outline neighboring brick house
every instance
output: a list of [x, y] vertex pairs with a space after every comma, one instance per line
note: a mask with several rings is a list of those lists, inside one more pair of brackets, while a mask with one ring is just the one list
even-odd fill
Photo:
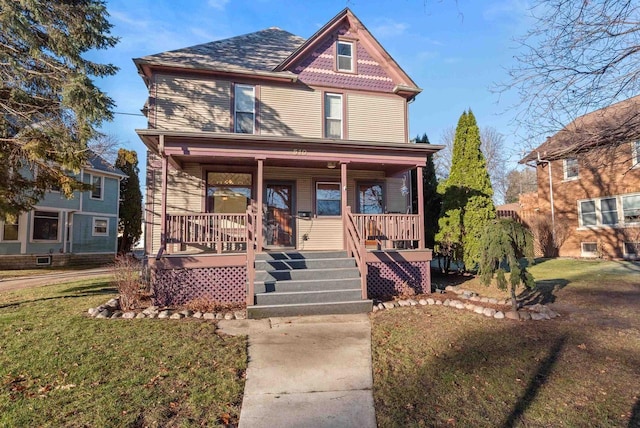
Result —
[[69, 200], [57, 191], [48, 191], [32, 210], [16, 216], [8, 216], [0, 220], [0, 269], [13, 269], [43, 266], [86, 265], [98, 265], [107, 263], [112, 260], [117, 252], [118, 216], [120, 193], [120, 180], [126, 176], [123, 172], [109, 164], [98, 155], [91, 153], [85, 166], [76, 177], [80, 181], [94, 186], [92, 190], [81, 192], [77, 190]]
[[640, 95], [579, 117], [526, 156], [521, 162], [536, 166], [537, 172], [539, 213], [549, 218], [554, 226], [557, 246], [557, 255], [573, 257], [593, 257], [637, 259], [640, 248]]
[[[162, 304], [178, 304], [196, 298], [245, 303], [254, 308], [280, 306], [302, 311], [292, 300], [319, 314], [340, 311], [334, 303], [345, 300], [329, 289], [354, 281], [339, 276], [342, 269], [321, 258], [358, 266], [356, 297], [345, 284], [341, 293], [371, 309], [371, 296], [398, 292], [410, 286], [419, 291], [430, 292], [429, 265], [431, 251], [424, 248], [424, 212], [411, 213], [410, 172], [415, 169], [420, 177], [428, 155], [441, 147], [409, 143], [408, 104], [421, 91], [348, 8], [343, 10], [307, 40], [275, 28], [133, 60], [150, 92], [145, 108], [149, 120], [148, 129], [136, 130], [148, 149], [145, 246], [151, 268], [156, 299]], [[276, 276], [305, 278], [286, 296], [279, 290]], [[367, 251], [364, 243], [381, 247], [379, 252]], [[415, 190], [422, 199], [422, 189]]]

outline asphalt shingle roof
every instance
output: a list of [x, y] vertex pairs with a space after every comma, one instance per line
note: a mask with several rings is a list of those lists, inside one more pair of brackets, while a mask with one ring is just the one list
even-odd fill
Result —
[[87, 156], [87, 162], [89, 167], [94, 170], [99, 171], [120, 175], [124, 177], [128, 176], [121, 170], [112, 165], [100, 156], [94, 152], [90, 150]]
[[146, 56], [138, 59], [148, 63], [172, 65], [206, 69], [219, 69], [261, 71], [271, 71], [276, 67], [303, 43], [305, 39], [278, 28], [272, 27], [267, 29], [226, 39]]

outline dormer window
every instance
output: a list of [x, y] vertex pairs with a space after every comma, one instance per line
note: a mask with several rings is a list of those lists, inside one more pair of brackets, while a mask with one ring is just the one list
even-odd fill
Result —
[[247, 85], [235, 84], [235, 104], [234, 129], [235, 133], [241, 133], [254, 134], [255, 126], [255, 86]]
[[353, 43], [349, 42], [341, 41], [337, 41], [337, 70], [345, 72], [354, 72], [353, 53]]

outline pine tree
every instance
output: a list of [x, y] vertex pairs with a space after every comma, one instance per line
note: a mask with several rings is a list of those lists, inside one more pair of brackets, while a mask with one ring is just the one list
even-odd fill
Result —
[[439, 230], [435, 238], [438, 245], [438, 251], [448, 259], [447, 266], [450, 261], [462, 262], [466, 269], [475, 269], [480, 259], [481, 249], [480, 240], [484, 227], [491, 219], [495, 218], [495, 207], [492, 200], [493, 192], [484, 157], [480, 149], [480, 133], [473, 113], [469, 110], [461, 115], [456, 129], [450, 174], [446, 180], [438, 186], [438, 191], [442, 196], [442, 209], [439, 221]]
[[93, 49], [104, 49], [115, 45], [118, 38], [111, 37], [105, 2], [101, 0], [49, 1], [32, 0], [11, 1], [1, 0], [0, 5], [0, 215], [28, 210], [51, 188], [58, 187], [69, 197], [75, 189], [86, 188], [69, 176], [69, 172], [77, 172], [84, 164], [87, 154], [87, 142], [96, 135], [96, 129], [103, 120], [110, 119], [113, 101], [94, 85], [90, 76], [102, 77], [115, 74], [117, 68], [111, 65], [99, 64], [86, 60], [83, 55]]
[[[522, 261], [523, 257], [527, 259], [528, 264], [532, 264], [534, 255], [532, 233], [523, 225], [512, 219], [498, 219], [490, 222], [486, 225], [480, 243], [483, 250], [480, 258], [479, 269], [481, 280], [485, 285], [489, 285], [495, 276], [499, 288], [503, 290], [509, 289], [512, 301], [512, 310], [517, 311], [516, 290], [521, 285], [531, 288], [535, 286], [535, 280]], [[504, 276], [509, 271], [509, 280]]]
[[[433, 155], [429, 155], [427, 159], [426, 165], [423, 171], [423, 183], [424, 219], [425, 243], [427, 248], [433, 248], [435, 243], [435, 235], [437, 230], [439, 217], [441, 208], [441, 197], [437, 190], [438, 183], [435, 170]], [[426, 133], [421, 136], [417, 136], [414, 142], [424, 144], [431, 144]], [[412, 170], [412, 188], [417, 190], [416, 173]], [[418, 212], [417, 207], [417, 194], [414, 190], [413, 204], [414, 208], [414, 212]]]
[[121, 236], [119, 243], [119, 253], [125, 253], [130, 252], [133, 245], [140, 237], [142, 232], [141, 228], [142, 216], [142, 195], [138, 175], [139, 171], [137, 155], [135, 151], [124, 149], [119, 149], [115, 166], [125, 173], [128, 177], [122, 179], [120, 183], [119, 228], [119, 232]]

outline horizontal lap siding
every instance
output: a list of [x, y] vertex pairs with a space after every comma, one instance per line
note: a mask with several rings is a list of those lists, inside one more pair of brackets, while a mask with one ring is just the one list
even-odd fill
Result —
[[185, 164], [182, 171], [173, 170], [170, 166], [170, 172], [168, 177], [167, 210], [167, 214], [178, 214], [199, 213], [204, 211], [203, 202], [204, 191], [203, 189], [204, 185], [202, 177], [201, 166], [198, 164]]
[[[298, 241], [298, 248], [302, 250], [331, 250], [342, 249], [343, 245], [342, 224], [341, 218], [314, 218], [310, 219], [297, 219]], [[304, 241], [302, 238], [304, 234], [308, 234], [308, 240]]]
[[189, 131], [203, 130], [201, 131], [229, 132], [231, 123], [230, 116], [230, 81], [217, 81], [204, 78], [169, 76], [171, 75], [156, 75], [155, 111], [156, 127], [162, 129]]
[[304, 87], [295, 88], [279, 86], [261, 86], [259, 107], [260, 133], [264, 135], [279, 135], [318, 138], [322, 137], [322, 129], [321, 92]]
[[347, 101], [347, 116], [348, 136], [349, 140], [358, 140], [401, 143], [406, 142], [405, 129], [405, 100], [400, 97], [379, 96], [356, 94], [348, 94]]

